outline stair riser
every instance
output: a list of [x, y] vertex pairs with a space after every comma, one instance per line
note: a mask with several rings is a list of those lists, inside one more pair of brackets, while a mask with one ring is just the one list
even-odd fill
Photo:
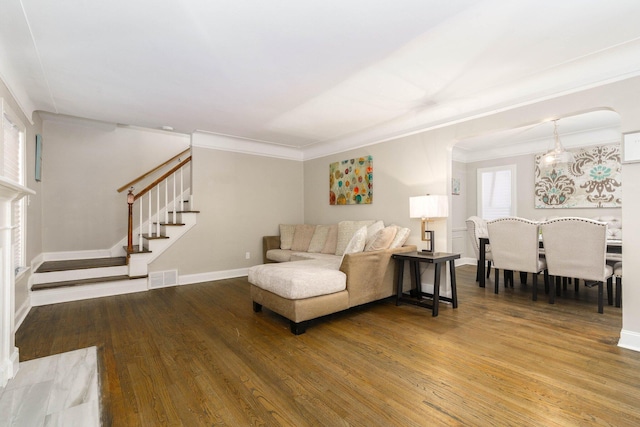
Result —
[[46, 290], [42, 290], [35, 292], [31, 292], [30, 302], [32, 306], [37, 306], [89, 299], [94, 298], [140, 292], [148, 290], [148, 282], [146, 278], [91, 284], [81, 286], [69, 287]]
[[182, 223], [182, 213], [178, 213], [176, 214], [170, 213], [169, 216], [169, 222], [173, 222], [174, 215], [176, 219], [176, 221], [174, 222], [181, 223]]
[[128, 266], [124, 266], [108, 267], [61, 271], [42, 273], [36, 273], [32, 275], [32, 283], [36, 284], [58, 282], [72, 280], [78, 280], [103, 277], [122, 275], [128, 275]]

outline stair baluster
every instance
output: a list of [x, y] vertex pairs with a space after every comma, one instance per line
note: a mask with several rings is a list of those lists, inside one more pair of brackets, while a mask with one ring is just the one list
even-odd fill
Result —
[[180, 210], [183, 211], [184, 211], [184, 190], [183, 185], [184, 181], [183, 176], [183, 168], [180, 168]]
[[155, 215], [157, 220], [156, 225], [156, 236], [160, 236], [160, 225], [161, 221], [160, 216], [160, 189], [161, 183], [159, 183], [156, 187], [156, 215]]
[[141, 250], [143, 246], [143, 237], [142, 233], [143, 217], [143, 206], [142, 199], [139, 204], [139, 210], [140, 214], [139, 217], [139, 234], [138, 232], [139, 238], [139, 249]]
[[177, 215], [174, 213], [177, 211], [176, 206], [176, 172], [174, 172], [173, 175], [173, 191], [172, 206], [174, 214], [172, 219], [172, 223], [175, 224]]

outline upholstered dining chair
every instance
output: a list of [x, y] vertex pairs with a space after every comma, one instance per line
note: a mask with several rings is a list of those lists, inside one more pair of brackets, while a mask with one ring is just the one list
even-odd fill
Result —
[[[516, 271], [533, 274], [533, 282], [532, 299], [537, 301], [537, 277], [540, 272], [544, 272], [545, 290], [549, 291], [549, 277], [545, 259], [540, 257], [539, 240], [539, 226], [537, 222], [517, 217], [506, 217], [487, 222], [488, 235], [491, 243], [495, 273], [495, 293], [499, 293], [499, 270], [510, 271], [511, 283], [513, 285], [512, 271]], [[508, 283], [505, 276], [505, 288]]]
[[[477, 216], [471, 216], [466, 221], [467, 234], [475, 253], [477, 261], [477, 266], [476, 281], [480, 280], [479, 274], [480, 270], [480, 248], [479, 239], [482, 237], [488, 237], [488, 234], [485, 220]], [[486, 249], [485, 259], [487, 260], [487, 272], [486, 277], [489, 278], [491, 270], [491, 264], [493, 259], [490, 244]]]
[[[567, 217], [553, 219], [540, 224], [545, 250], [545, 255], [549, 274], [558, 277], [569, 277], [578, 278], [596, 283], [598, 287], [598, 312], [603, 314], [603, 286], [606, 281], [609, 289], [612, 284], [613, 267], [606, 264], [606, 251], [607, 223], [584, 218]], [[555, 303], [554, 281], [551, 280], [552, 288], [549, 294], [549, 303]]]

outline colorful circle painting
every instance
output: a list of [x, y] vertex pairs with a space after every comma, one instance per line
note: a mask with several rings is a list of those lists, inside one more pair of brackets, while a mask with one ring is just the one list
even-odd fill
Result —
[[373, 199], [373, 173], [372, 156], [361, 157], [332, 163], [330, 165], [329, 181], [330, 186], [329, 201], [330, 205], [367, 204], [371, 204]]

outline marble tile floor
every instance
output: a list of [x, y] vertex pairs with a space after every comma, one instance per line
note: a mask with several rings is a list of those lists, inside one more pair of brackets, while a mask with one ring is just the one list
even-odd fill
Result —
[[73, 426], [91, 427], [100, 425], [100, 398], [96, 346], [19, 363], [19, 371], [14, 378], [10, 380], [5, 388], [0, 390], [0, 427]]

